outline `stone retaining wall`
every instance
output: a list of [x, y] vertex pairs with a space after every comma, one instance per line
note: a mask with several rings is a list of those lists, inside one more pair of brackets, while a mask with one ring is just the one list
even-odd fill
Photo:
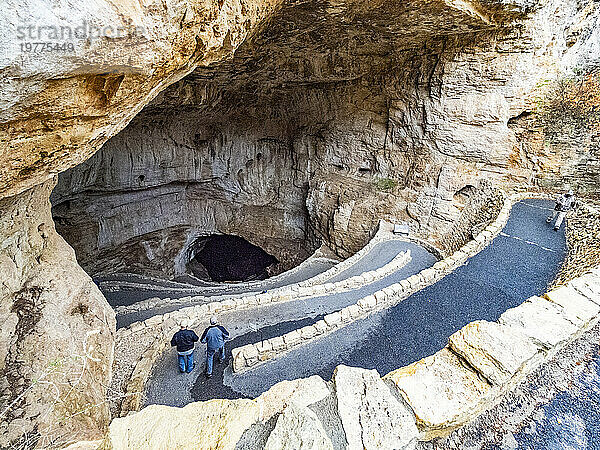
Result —
[[404, 300], [423, 288], [433, 284], [465, 263], [467, 259], [475, 255], [488, 245], [500, 232], [507, 222], [513, 203], [532, 194], [516, 194], [510, 198], [506, 199], [495, 220], [471, 241], [449, 256], [437, 262], [431, 267], [426, 269], [399, 282], [358, 300], [355, 304], [346, 307], [341, 310], [326, 316], [315, 324], [254, 344], [250, 344], [232, 350], [234, 372], [242, 372], [260, 363], [268, 361], [312, 340], [317, 339], [353, 322], [364, 318], [378, 311], [394, 305]]
[[[338, 275], [360, 261], [366, 255], [372, 250], [374, 246], [382, 242], [392, 240], [401, 240], [403, 239], [394, 238], [389, 227], [382, 227], [380, 222], [379, 228], [372, 240], [359, 251], [349, 258], [339, 263], [322, 273], [303, 281], [269, 290], [268, 293], [275, 296], [280, 295], [285, 298], [289, 293], [289, 291], [294, 291], [296, 297], [299, 295], [314, 295], [312, 294], [304, 294], [304, 292], [312, 292], [308, 288], [322, 285], [328, 280]], [[179, 304], [187, 304], [191, 303], [204, 304], [212, 302], [220, 302], [239, 298], [242, 294], [228, 294], [217, 296], [188, 296], [177, 299], [166, 298], [162, 299], [157, 297], [152, 298], [127, 306], [122, 306], [115, 308], [117, 315], [121, 315], [151, 309]], [[387, 275], [385, 271], [372, 271], [377, 272], [375, 276]]]
[[[261, 286], [266, 281], [272, 282], [295, 274], [305, 269], [305, 267], [316, 260], [335, 261], [337, 266], [339, 262], [332, 258], [324, 256], [323, 245], [308, 258], [298, 265], [286, 271], [271, 277], [266, 280], [257, 280], [235, 283], [235, 287], [246, 287], [250, 293], [252, 289], [260, 290]], [[213, 282], [207, 282], [205, 286], [192, 286], [186, 283], [170, 282], [180, 286], [167, 286], [153, 285], [153, 290], [166, 292], [175, 290], [180, 291], [188, 290], [193, 291], [203, 287], [208, 288], [218, 288], [223, 283]], [[134, 288], [147, 288], [147, 284], [127, 281], [100, 281], [103, 290], [112, 291], [123, 287]], [[135, 275], [151, 283], [160, 283], [166, 281], [161, 279], [142, 275]]]
[[[526, 198], [549, 198], [545, 193], [518, 193], [505, 200], [503, 206], [494, 222], [490, 225], [475, 238], [452, 255], [438, 262], [431, 267], [398, 283], [359, 300], [357, 303], [327, 317], [313, 326], [315, 330], [297, 330], [291, 333], [286, 342], [283, 335], [283, 348], [278, 338], [274, 338], [265, 344], [261, 343], [232, 350], [234, 357], [234, 370], [244, 370], [285, 352], [301, 343], [323, 335], [351, 322], [402, 300], [418, 290], [433, 283], [464, 263], [469, 258], [485, 248], [501, 230], [507, 222], [512, 204]], [[152, 317], [142, 322], [138, 322], [117, 331], [117, 339], [122, 338], [132, 333], [154, 333], [157, 337], [142, 355], [135, 367], [125, 389], [126, 396], [121, 406], [121, 416], [126, 415], [130, 412], [139, 410], [145, 385], [156, 359], [166, 348], [171, 335], [177, 330], [179, 321], [184, 318], [191, 320], [193, 326], [207, 320], [209, 315], [237, 308], [251, 307], [271, 303], [273, 299], [266, 294], [260, 294], [250, 301], [245, 297], [186, 308], [174, 312]], [[377, 242], [366, 246], [355, 262], [370, 251]], [[318, 291], [314, 295], [326, 293], [323, 286], [314, 286]], [[298, 298], [292, 289], [286, 301]], [[382, 226], [377, 234], [387, 232]], [[361, 275], [360, 287], [366, 282]], [[377, 270], [387, 271], [385, 266]], [[327, 327], [323, 330], [324, 322]]]
[[567, 256], [553, 284], [555, 286], [562, 285], [585, 272], [590, 268], [600, 265], [600, 211], [592, 206], [580, 201], [578, 207], [567, 215], [567, 226], [566, 230], [568, 251]]
[[[184, 421], [206, 448], [234, 448], [238, 442], [259, 437], [265, 441], [267, 448], [283, 440], [319, 439], [319, 448], [332, 448], [332, 435], [324, 430], [322, 417], [338, 425], [349, 448], [390, 448], [414, 450], [418, 442], [447, 435], [500, 402], [505, 394], [530, 373], [587, 330], [595, 326], [600, 318], [600, 266], [565, 285], [550, 291], [542, 297], [532, 297], [522, 304], [503, 313], [497, 322], [477, 321], [468, 324], [450, 337], [447, 346], [433, 355], [380, 377], [375, 370], [337, 366], [331, 383], [327, 383], [317, 376], [278, 383], [256, 399], [199, 401], [181, 408], [152, 405], [128, 417], [113, 420], [102, 448], [137, 448], [147, 442], [167, 448], [186, 448], [197, 446], [199, 441], [189, 442], [186, 434], [171, 432]], [[328, 399], [335, 407], [323, 415], [322, 410]], [[264, 425], [272, 419], [276, 422], [274, 427]]]
[[[357, 288], [381, 279], [402, 268], [411, 260], [410, 251], [400, 253], [391, 261], [378, 269], [334, 283], [304, 287], [291, 286], [276, 292], [240, 297], [223, 301], [188, 307], [168, 313], [151, 317], [142, 322], [138, 322], [117, 331], [117, 339], [122, 339], [134, 333], [151, 333], [156, 336], [153, 343], [146, 349], [136, 364], [125, 388], [125, 396], [121, 406], [121, 416], [129, 412], [139, 410], [146, 380], [150, 375], [153, 366], [157, 358], [167, 347], [171, 337], [179, 328], [179, 323], [184, 319], [189, 321], [191, 327], [195, 327], [206, 321], [212, 315], [227, 311], [247, 309], [272, 303], [296, 300], [300, 298], [331, 293], [335, 293]], [[383, 238], [375, 243], [384, 242]]]

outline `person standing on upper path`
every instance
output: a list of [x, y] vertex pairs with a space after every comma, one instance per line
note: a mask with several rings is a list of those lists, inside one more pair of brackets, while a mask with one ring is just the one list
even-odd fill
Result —
[[218, 325], [217, 317], [213, 316], [210, 320], [210, 326], [205, 329], [200, 341], [207, 344], [206, 363], [206, 377], [211, 379], [212, 375], [213, 363], [214, 356], [218, 351], [218, 359], [220, 364], [225, 361], [225, 342], [229, 337], [228, 331], [222, 326]]
[[174, 334], [171, 340], [171, 346], [176, 346], [178, 354], [178, 359], [179, 369], [181, 373], [185, 372], [190, 373], [195, 366], [194, 359], [194, 343], [198, 341], [199, 339], [196, 333], [192, 330], [188, 329], [189, 324], [187, 320], [183, 320], [180, 325], [180, 330]]
[[557, 198], [554, 210], [551, 215], [547, 219], [547, 223], [550, 223], [556, 216], [556, 221], [554, 227], [554, 231], [558, 231], [567, 213], [571, 210], [576, 206], [576, 197], [570, 188], [568, 191]]

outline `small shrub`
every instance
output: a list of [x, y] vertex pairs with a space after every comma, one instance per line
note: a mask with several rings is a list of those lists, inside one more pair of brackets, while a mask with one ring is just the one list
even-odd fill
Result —
[[391, 191], [396, 187], [398, 183], [394, 180], [389, 178], [379, 178], [375, 180], [374, 185], [375, 183], [375, 188], [379, 191], [387, 192]]

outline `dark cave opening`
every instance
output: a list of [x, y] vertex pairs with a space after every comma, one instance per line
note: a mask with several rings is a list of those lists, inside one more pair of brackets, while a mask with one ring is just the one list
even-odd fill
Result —
[[279, 261], [259, 247], [252, 244], [243, 238], [235, 235], [211, 235], [197, 239], [192, 246], [191, 252], [193, 256], [188, 264], [188, 269], [196, 278], [219, 282], [260, 280], [268, 278], [270, 274], [268, 269]]

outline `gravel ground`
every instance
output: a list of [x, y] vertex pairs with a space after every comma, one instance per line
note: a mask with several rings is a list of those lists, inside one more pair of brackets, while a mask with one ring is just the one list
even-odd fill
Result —
[[600, 323], [563, 349], [549, 361], [530, 374], [526, 379], [504, 397], [501, 403], [446, 438], [419, 445], [419, 450], [450, 449], [473, 450], [505, 450], [520, 449], [535, 450], [600, 449]]

